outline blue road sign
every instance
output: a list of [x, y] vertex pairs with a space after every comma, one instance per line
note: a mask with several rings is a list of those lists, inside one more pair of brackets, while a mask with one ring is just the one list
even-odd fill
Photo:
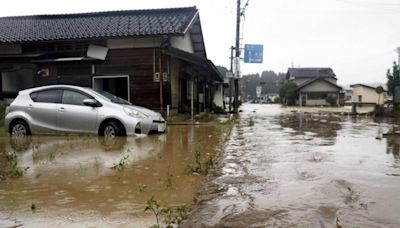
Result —
[[247, 44], [245, 44], [244, 62], [247, 63], [263, 63], [263, 45]]
[[247, 63], [262, 63], [263, 59], [263, 45], [259, 44], [245, 44], [244, 47], [244, 62]]

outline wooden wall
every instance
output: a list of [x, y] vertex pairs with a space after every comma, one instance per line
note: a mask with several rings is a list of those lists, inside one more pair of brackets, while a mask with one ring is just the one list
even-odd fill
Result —
[[[160, 110], [160, 83], [153, 81], [154, 70], [159, 73], [161, 67], [162, 71], [166, 72], [169, 70], [168, 63], [168, 56], [161, 55], [159, 49], [147, 48], [139, 48], [135, 49], [119, 49], [109, 50], [105, 61], [83, 61], [56, 63], [42, 63], [38, 64], [38, 69], [44, 68], [48, 68], [50, 74], [48, 77], [36, 76], [35, 85], [58, 84], [69, 84], [92, 87], [92, 66], [94, 63], [96, 76], [106, 76], [129, 75], [130, 83], [130, 101], [135, 104], [153, 109]], [[163, 107], [166, 108], [167, 104], [171, 104], [171, 89], [170, 78], [168, 82], [163, 82]], [[155, 61], [155, 70], [153, 64]], [[160, 59], [162, 64], [160, 67]]]
[[[130, 98], [132, 103], [154, 109], [160, 109], [160, 83], [153, 81], [154, 70], [160, 73], [160, 53], [158, 49], [148, 48], [142, 48], [138, 49], [118, 49], [109, 51], [105, 62], [97, 62], [95, 65], [96, 70], [95, 75], [130, 75]], [[170, 82], [163, 82], [163, 107], [165, 108], [171, 101]], [[166, 56], [161, 56], [161, 62], [163, 71], [167, 70], [166, 64], [167, 66]], [[155, 59], [155, 70], [153, 63]]]

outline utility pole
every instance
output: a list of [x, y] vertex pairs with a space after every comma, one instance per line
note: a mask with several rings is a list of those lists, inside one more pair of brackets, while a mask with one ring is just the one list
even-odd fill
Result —
[[241, 9], [241, 1], [237, 0], [237, 12], [236, 31], [236, 36], [235, 55], [235, 72], [234, 77], [235, 75], [234, 82], [235, 91], [234, 106], [234, 113], [238, 113], [238, 106], [239, 102], [238, 101], [239, 89], [240, 65], [240, 29]]
[[[232, 78], [229, 78], [229, 112], [233, 111], [232, 110]], [[234, 60], [233, 54], [234, 48], [232, 45], [230, 49], [231, 49], [230, 66], [230, 70], [233, 76], [233, 58]]]
[[397, 64], [399, 70], [400, 67], [400, 48], [399, 46], [396, 50], [398, 54], [398, 61]]

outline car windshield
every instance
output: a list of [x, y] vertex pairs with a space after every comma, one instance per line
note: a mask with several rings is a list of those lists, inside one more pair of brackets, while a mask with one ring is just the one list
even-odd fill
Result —
[[114, 103], [121, 104], [131, 105], [131, 103], [130, 102], [123, 99], [105, 91], [100, 90], [96, 90], [90, 89], [94, 92], [99, 96]]

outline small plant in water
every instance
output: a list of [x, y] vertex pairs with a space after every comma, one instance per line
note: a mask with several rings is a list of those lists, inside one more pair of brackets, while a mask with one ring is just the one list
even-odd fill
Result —
[[171, 188], [172, 186], [172, 181], [173, 175], [170, 173], [169, 168], [168, 166], [167, 178], [166, 176], [165, 183], [167, 188]]
[[7, 177], [14, 178], [21, 177], [25, 171], [18, 166], [17, 155], [14, 153], [4, 153], [3, 157], [6, 163], [6, 168], [4, 167], [1, 168], [6, 170], [5, 171], [1, 171], [0, 169], [0, 178], [2, 179], [6, 179]]
[[213, 160], [211, 156], [209, 156], [207, 160], [204, 162], [202, 161], [201, 156], [200, 149], [199, 145], [196, 145], [194, 153], [195, 161], [195, 165], [194, 165], [191, 164], [187, 165], [186, 170], [188, 174], [201, 175], [207, 175], [209, 171], [213, 165]]
[[251, 117], [248, 122], [249, 127], [250, 126], [254, 126], [255, 122], [253, 118]]
[[156, 224], [153, 225], [152, 228], [161, 228], [161, 219], [165, 226], [163, 227], [168, 228], [172, 228], [176, 226], [179, 226], [184, 219], [186, 219], [187, 215], [186, 208], [183, 204], [183, 206], [171, 207], [163, 207], [159, 204], [157, 200], [155, 200], [153, 195], [153, 197], [147, 201], [145, 211], [151, 211], [154, 215], [156, 219]]
[[147, 185], [143, 184], [138, 184], [138, 189], [139, 193], [145, 192], [145, 191], [147, 187]]
[[156, 221], [156, 224], [153, 225], [152, 228], [160, 228], [160, 221], [161, 211], [160, 207], [161, 207], [159, 203], [154, 198], [154, 196], [152, 196], [146, 203], [145, 212], [150, 211], [152, 212], [155, 217]]
[[118, 164], [117, 164], [110, 168], [115, 169], [118, 171], [124, 171], [125, 168], [128, 163], [128, 161], [127, 161], [129, 157], [129, 155], [126, 155], [122, 158], [121, 159]]

